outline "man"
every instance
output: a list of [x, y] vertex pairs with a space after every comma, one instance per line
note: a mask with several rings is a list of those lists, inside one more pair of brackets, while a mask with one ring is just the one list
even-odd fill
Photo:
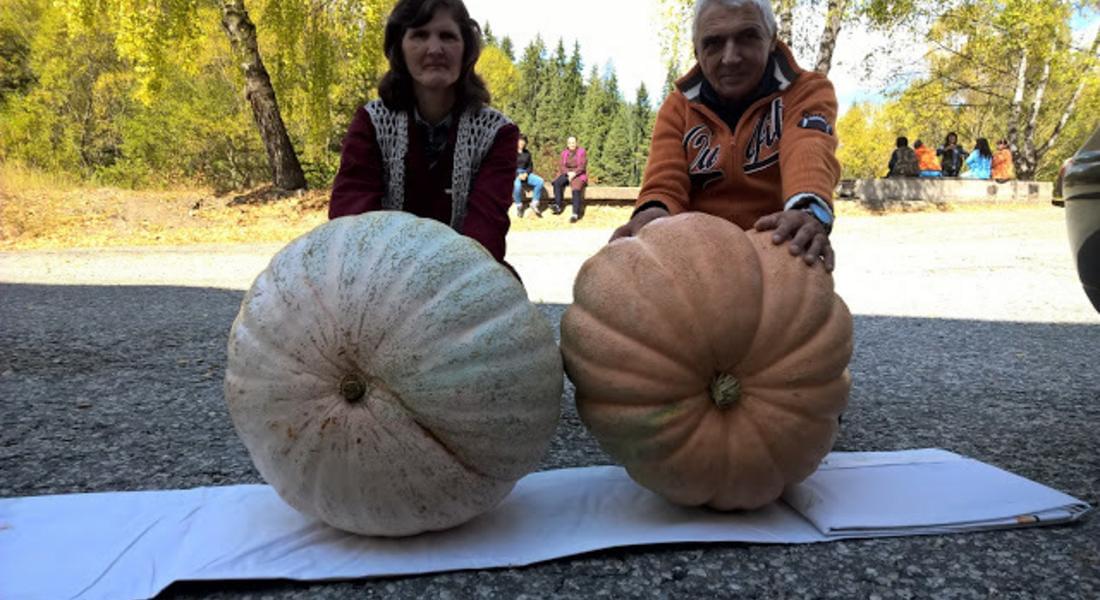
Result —
[[831, 200], [840, 172], [834, 128], [837, 103], [833, 86], [824, 76], [798, 68], [788, 47], [777, 39], [775, 18], [768, 0], [697, 0], [692, 30], [697, 65], [679, 81], [658, 112], [643, 184], [632, 219], [616, 230], [611, 240], [634, 235], [650, 221], [687, 211], [699, 211], [725, 218], [745, 229], [774, 230], [773, 241], [778, 245], [790, 240], [790, 251], [812, 265], [821, 260], [830, 272], [836, 262], [828, 237], [834, 221]]
[[918, 177], [920, 173], [920, 161], [915, 150], [909, 147], [908, 137], [903, 136], [896, 137], [896, 147], [892, 154], [888, 164], [888, 168], [887, 177]]

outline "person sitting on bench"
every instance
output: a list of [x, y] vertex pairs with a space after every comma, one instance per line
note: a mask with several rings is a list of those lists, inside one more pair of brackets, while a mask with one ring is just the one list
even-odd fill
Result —
[[567, 146], [562, 152], [560, 157], [557, 176], [552, 183], [554, 191], [554, 202], [553, 213], [558, 216], [563, 210], [563, 193], [566, 186], [570, 187], [572, 192], [573, 212], [569, 222], [574, 223], [583, 218], [584, 210], [584, 190], [588, 181], [586, 170], [587, 162], [587, 153], [583, 147], [578, 147], [576, 136], [570, 136], [567, 140]]
[[527, 148], [528, 141], [526, 136], [521, 134], [518, 143], [516, 174], [513, 187], [513, 198], [516, 208], [517, 217], [523, 218], [525, 210], [523, 204], [523, 191], [525, 187], [532, 190], [530, 206], [538, 218], [543, 215], [540, 207], [541, 195], [544, 189], [544, 180], [534, 172], [533, 160], [530, 152]]

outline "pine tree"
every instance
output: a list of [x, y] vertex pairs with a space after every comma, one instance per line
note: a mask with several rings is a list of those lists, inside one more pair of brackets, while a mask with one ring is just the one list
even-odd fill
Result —
[[566, 87], [565, 75], [568, 64], [563, 42], [560, 37], [554, 53], [547, 67], [544, 91], [537, 102], [536, 115], [540, 132], [549, 137], [549, 140], [540, 140], [540, 142], [548, 141], [552, 144], [561, 146], [568, 135], [567, 131], [570, 127], [570, 119], [572, 114], [573, 102]]
[[483, 43], [487, 46], [497, 46], [497, 41], [492, 32], [490, 23], [487, 20], [482, 31]]
[[566, 66], [563, 81], [564, 96], [568, 99], [569, 128], [576, 132], [579, 124], [579, 117], [585, 92], [583, 68], [579, 43], [575, 42], [570, 58]]
[[614, 117], [611, 121], [598, 158], [600, 177], [600, 184], [619, 186], [630, 185], [634, 174], [634, 153], [637, 140], [634, 125], [634, 111], [628, 103], [620, 103]]
[[632, 115], [632, 146], [633, 150], [632, 161], [632, 170], [628, 185], [636, 186], [640, 185], [648, 157], [655, 114], [651, 106], [647, 89], [643, 81], [638, 88]]
[[603, 84], [597, 68], [594, 64], [590, 70], [581, 105], [577, 114], [576, 125], [578, 141], [587, 151], [589, 162], [588, 170], [590, 179], [596, 178], [597, 167], [592, 162], [599, 150], [598, 145], [601, 115], [601, 107], [603, 99]]
[[520, 74], [519, 83], [514, 102], [504, 111], [516, 122], [522, 132], [527, 135], [533, 153], [537, 150], [540, 144], [539, 140], [541, 133], [537, 124], [535, 111], [540, 96], [543, 92], [544, 73], [546, 69], [544, 56], [545, 47], [540, 35], [536, 36], [525, 49], [521, 60], [518, 66]]
[[675, 83], [681, 75], [679, 67], [674, 61], [670, 60], [667, 66], [665, 82], [662, 91], [662, 99], [668, 96], [675, 88]]
[[511, 61], [515, 62], [515, 58], [513, 44], [512, 40], [509, 36], [505, 35], [500, 40], [499, 47], [504, 53]]
[[607, 78], [601, 78], [596, 67], [592, 68], [579, 119], [578, 130], [579, 143], [585, 147], [588, 153], [588, 170], [590, 177], [600, 180], [608, 162], [603, 155], [604, 141], [622, 102], [618, 90], [617, 76], [615, 75], [613, 66], [609, 65]]

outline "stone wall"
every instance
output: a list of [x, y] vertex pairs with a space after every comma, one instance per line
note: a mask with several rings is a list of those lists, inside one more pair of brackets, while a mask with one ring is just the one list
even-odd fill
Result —
[[1052, 182], [1028, 181], [1009, 181], [1001, 184], [991, 180], [979, 180], [948, 178], [888, 178], [877, 179], [845, 180], [838, 188], [837, 197], [855, 199], [872, 204], [880, 204], [895, 201], [919, 201], [937, 203], [994, 203], [1001, 202], [1024, 203], [1032, 202], [1049, 204], [1053, 194]]
[[[991, 180], [976, 180], [953, 178], [889, 178], [877, 179], [843, 180], [834, 194], [839, 199], [852, 199], [875, 205], [898, 201], [938, 203], [1050, 203], [1053, 197], [1053, 186], [1052, 182], [1032, 181], [1009, 181], [1001, 184]], [[617, 204], [631, 204], [636, 198], [641, 188], [591, 185], [586, 188], [586, 202]], [[551, 186], [547, 183], [542, 197], [548, 201], [554, 196]], [[571, 201], [571, 196], [567, 188], [565, 202]], [[530, 191], [525, 189], [525, 194], [529, 199]]]

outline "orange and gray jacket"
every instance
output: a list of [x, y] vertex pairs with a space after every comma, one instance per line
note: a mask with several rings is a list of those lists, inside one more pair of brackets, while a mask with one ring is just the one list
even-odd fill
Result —
[[725, 218], [746, 229], [751, 227], [757, 218], [781, 210], [810, 193], [832, 206], [832, 196], [841, 171], [835, 154], [837, 143], [835, 128], [837, 102], [833, 86], [825, 76], [798, 68], [788, 47], [779, 41], [773, 55], [774, 70], [764, 76], [775, 78], [778, 90], [757, 100], [742, 114], [734, 132], [701, 99], [703, 76], [698, 64], [680, 80], [660, 108], [654, 128], [648, 162], [636, 207], [659, 201], [674, 215], [686, 211], [699, 211]]

